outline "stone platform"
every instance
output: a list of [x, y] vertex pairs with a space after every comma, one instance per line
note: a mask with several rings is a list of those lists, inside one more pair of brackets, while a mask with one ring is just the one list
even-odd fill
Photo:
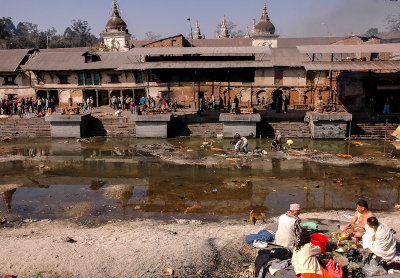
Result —
[[219, 121], [224, 124], [223, 131], [223, 136], [226, 138], [232, 138], [237, 132], [242, 136], [251, 136], [251, 135], [255, 137], [257, 133], [257, 123], [261, 121], [261, 117], [260, 114], [231, 114], [226, 113], [220, 114]]
[[352, 121], [352, 115], [346, 112], [334, 113], [327, 113], [307, 112], [304, 121], [309, 123], [311, 134], [311, 138], [316, 139], [343, 139], [347, 137], [348, 131], [348, 123]]
[[90, 118], [91, 118], [91, 114], [81, 115], [54, 115], [45, 117], [46, 122], [49, 122], [50, 124], [51, 137], [56, 138], [82, 138], [85, 134], [86, 129]]
[[136, 127], [136, 137], [141, 138], [168, 138], [168, 129], [172, 116], [171, 114], [158, 114], [156, 115], [134, 115], [130, 118], [135, 121]]

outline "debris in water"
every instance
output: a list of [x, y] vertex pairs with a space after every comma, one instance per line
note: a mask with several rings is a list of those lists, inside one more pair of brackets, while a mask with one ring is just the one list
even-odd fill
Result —
[[387, 203], [389, 201], [384, 200], [380, 200], [381, 203]]
[[192, 206], [187, 208], [184, 213], [185, 214], [186, 214], [191, 210], [197, 207], [199, 205], [197, 204], [196, 204]]

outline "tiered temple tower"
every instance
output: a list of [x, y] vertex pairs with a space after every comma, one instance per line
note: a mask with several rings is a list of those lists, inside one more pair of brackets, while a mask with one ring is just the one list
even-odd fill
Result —
[[105, 29], [102, 33], [103, 40], [105, 45], [110, 48], [119, 51], [125, 51], [129, 50], [129, 43], [131, 38], [131, 34], [129, 34], [126, 23], [122, 19], [120, 15], [120, 11], [116, 0], [113, 0], [113, 11], [110, 19], [107, 23]]
[[253, 27], [254, 29], [252, 36], [253, 42], [253, 46], [269, 46], [272, 48], [276, 48], [277, 46], [277, 40], [279, 36], [275, 34], [275, 27], [271, 22], [268, 15], [267, 8], [266, 4], [264, 4], [264, 7], [260, 21], [257, 25]]

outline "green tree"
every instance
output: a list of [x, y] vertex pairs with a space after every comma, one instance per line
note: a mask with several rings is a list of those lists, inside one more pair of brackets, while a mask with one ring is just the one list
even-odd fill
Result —
[[154, 41], [162, 39], [162, 34], [160, 34], [149, 31], [150, 32], [146, 32], [143, 37], [143, 40], [156, 40]]
[[392, 14], [390, 15], [386, 18], [387, 26], [391, 31], [396, 30], [400, 30], [400, 13], [396, 13], [398, 14]]
[[80, 19], [76, 20], [73, 20], [71, 26], [66, 28], [64, 32], [64, 38], [69, 41], [71, 42], [71, 47], [83, 47], [95, 44], [100, 40], [90, 33], [91, 29], [87, 21], [83, 21]]
[[371, 28], [366, 31], [366, 33], [362, 36], [370, 37], [374, 36], [379, 33], [378, 28]]
[[0, 19], [0, 38], [4, 39], [6, 38], [10, 38], [14, 36], [15, 30], [16, 29], [15, 26], [10, 17], [3, 17], [1, 18]]

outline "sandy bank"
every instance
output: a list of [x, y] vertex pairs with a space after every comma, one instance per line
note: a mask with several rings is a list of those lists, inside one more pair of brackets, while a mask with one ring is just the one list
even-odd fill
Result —
[[[235, 221], [227, 220], [220, 223], [210, 223], [199, 225], [149, 220], [126, 221], [108, 224], [93, 228], [84, 227], [70, 221], [44, 221], [27, 224], [23, 223], [13, 228], [1, 228], [0, 233], [0, 275], [13, 274], [19, 277], [161, 277], [163, 268], [171, 268], [175, 271], [176, 277], [237, 277], [255, 257], [255, 250], [244, 242], [245, 235], [265, 228], [276, 230], [276, 218], [272, 218], [265, 224], [258, 223], [254, 226], [243, 221]], [[321, 230], [337, 231], [336, 224], [348, 222], [352, 212], [346, 211], [331, 211], [327, 212], [301, 214], [303, 221], [311, 220], [317, 222]], [[380, 220], [400, 232], [400, 211], [395, 211], [376, 214]], [[68, 236], [77, 242], [72, 243], [67, 241]]]

